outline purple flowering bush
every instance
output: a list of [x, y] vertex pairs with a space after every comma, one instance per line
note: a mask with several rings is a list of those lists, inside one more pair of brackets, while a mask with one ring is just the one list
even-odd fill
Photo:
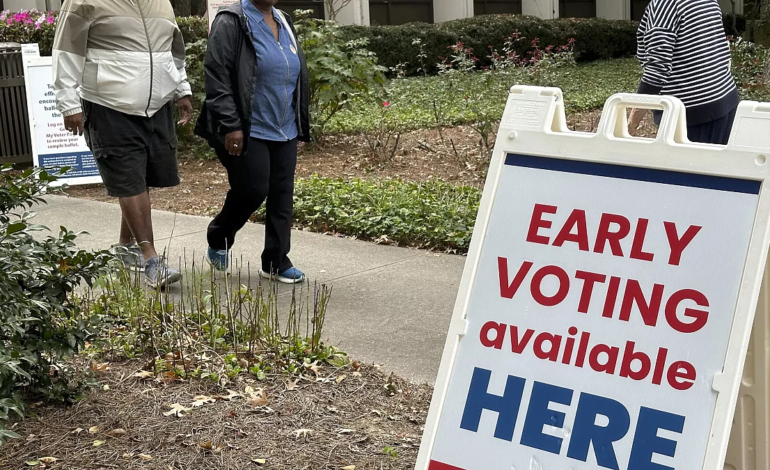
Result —
[[0, 12], [0, 42], [33, 43], [38, 43], [42, 54], [50, 56], [55, 32], [56, 12], [43, 12], [36, 10], [30, 10], [28, 11], [13, 12], [7, 11]]

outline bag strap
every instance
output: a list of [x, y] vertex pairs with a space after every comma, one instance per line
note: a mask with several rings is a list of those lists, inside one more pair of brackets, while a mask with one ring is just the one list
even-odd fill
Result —
[[282, 10], [278, 9], [276, 9], [278, 12], [284, 26], [288, 32], [292, 42], [295, 48], [298, 48], [297, 41], [292, 29], [289, 24], [285, 14]]

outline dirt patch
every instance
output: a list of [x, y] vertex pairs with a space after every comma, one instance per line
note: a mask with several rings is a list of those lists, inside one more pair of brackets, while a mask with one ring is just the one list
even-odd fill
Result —
[[[363, 135], [349, 136], [331, 136], [323, 145], [303, 146], [300, 152], [297, 171], [297, 177], [319, 176], [341, 178], [398, 178], [411, 181], [424, 181], [437, 178], [447, 181], [479, 188], [483, 186], [489, 153], [483, 147], [479, 134], [467, 125], [444, 129], [441, 133], [434, 129], [427, 129], [406, 133], [400, 137], [399, 150], [392, 155], [388, 151], [379, 156], [371, 150], [371, 139]], [[225, 170], [217, 161], [202, 161], [186, 158], [182, 155], [180, 162], [181, 186], [174, 188], [152, 190], [154, 209], [206, 216], [213, 215], [220, 208], [229, 187]], [[598, 111], [569, 115], [568, 125], [573, 131], [595, 132], [602, 112]], [[101, 185], [71, 187], [67, 193], [74, 197], [111, 202], [115, 201], [106, 195]], [[639, 135], [645, 136], [655, 135], [654, 127], [648, 117]]]
[[[0, 447], [0, 468], [120, 469], [242, 469], [246, 468], [301, 469], [413, 469], [432, 391], [429, 386], [416, 386], [367, 366], [348, 370], [322, 369], [317, 378], [304, 379], [293, 385], [286, 377], [275, 376], [261, 382], [241, 376], [223, 388], [204, 380], [164, 383], [135, 376], [142, 362], [109, 363], [109, 370], [97, 373], [101, 386], [72, 407], [42, 406], [32, 410], [33, 416], [15, 425], [12, 429], [23, 437]], [[191, 410], [165, 417], [175, 403]], [[242, 396], [225, 399], [232, 391]], [[46, 465], [46, 456], [58, 460]], [[266, 403], [253, 397], [265, 396]], [[200, 403], [193, 407], [197, 396]]]

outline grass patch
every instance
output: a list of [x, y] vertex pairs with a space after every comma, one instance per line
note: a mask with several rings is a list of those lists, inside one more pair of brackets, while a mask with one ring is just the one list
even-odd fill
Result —
[[[580, 64], [575, 67], [566, 67], [555, 71], [554, 84], [564, 91], [568, 113], [582, 112], [602, 107], [609, 96], [619, 92], [632, 92], [636, 90], [641, 76], [641, 70], [636, 59], [630, 58]], [[438, 99], [441, 106], [447, 110], [447, 126], [468, 123], [463, 105], [464, 97], [458, 87], [448, 86], [449, 80], [445, 75], [425, 77], [398, 79], [391, 81], [387, 89], [388, 100], [393, 108], [394, 117], [405, 130], [436, 127], [433, 109], [434, 98]], [[463, 79], [469, 81], [467, 88], [480, 90], [473, 95], [484, 96], [478, 106], [501, 118], [506, 104], [506, 96], [511, 86], [519, 84], [533, 85], [533, 78], [523, 70], [515, 70], [508, 73], [501, 73], [488, 78], [482, 73], [467, 74]], [[370, 129], [374, 123], [372, 117], [378, 115], [382, 102], [378, 100], [359, 100], [349, 109], [338, 114], [330, 124], [330, 132], [355, 133]]]
[[[364, 239], [407, 246], [454, 252], [466, 252], [470, 242], [480, 199], [481, 191], [475, 188], [464, 186], [457, 186], [441, 181], [417, 183], [398, 180], [336, 179], [315, 176], [297, 181], [295, 191], [294, 222], [299, 226], [318, 232], [333, 232]], [[264, 208], [256, 216], [258, 221], [264, 221]]]

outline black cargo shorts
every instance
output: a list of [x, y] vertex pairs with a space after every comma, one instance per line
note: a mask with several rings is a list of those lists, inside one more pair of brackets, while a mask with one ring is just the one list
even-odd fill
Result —
[[85, 139], [95, 158], [103, 181], [109, 196], [122, 198], [135, 196], [144, 193], [148, 188], [155, 187], [160, 188], [177, 186], [180, 182], [176, 153], [177, 141], [174, 115], [171, 101], [151, 117], [128, 115], [94, 103], [83, 101], [83, 112]]

